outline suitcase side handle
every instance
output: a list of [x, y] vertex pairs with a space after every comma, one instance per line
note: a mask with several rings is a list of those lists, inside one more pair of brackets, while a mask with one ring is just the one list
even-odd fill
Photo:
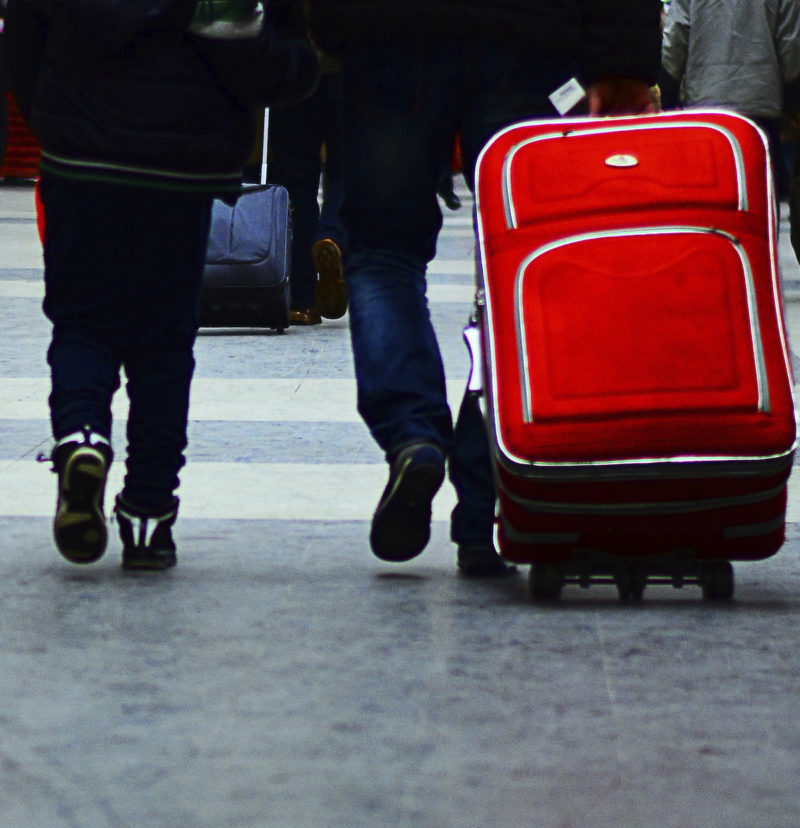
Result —
[[483, 355], [483, 348], [481, 328], [478, 320], [480, 311], [478, 299], [468, 324], [463, 331], [463, 336], [470, 358], [470, 367], [467, 384], [467, 393], [483, 396], [484, 386]]

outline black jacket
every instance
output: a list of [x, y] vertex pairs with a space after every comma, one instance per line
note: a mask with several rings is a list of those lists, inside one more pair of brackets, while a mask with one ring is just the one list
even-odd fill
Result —
[[65, 175], [189, 190], [216, 191], [238, 187], [242, 168], [252, 151], [255, 132], [253, 103], [269, 104], [301, 98], [313, 92], [318, 76], [318, 58], [306, 39], [290, 39], [266, 25], [259, 40], [220, 43], [200, 39], [186, 32], [197, 0], [9, 0], [6, 19], [6, 40], [10, 80], [21, 110], [42, 144], [42, 169]]
[[313, 35], [321, 47], [333, 52], [364, 43], [387, 43], [417, 38], [521, 38], [536, 52], [565, 55], [583, 64], [585, 81], [611, 75], [632, 77], [655, 83], [660, 59], [660, 0], [307, 0]]

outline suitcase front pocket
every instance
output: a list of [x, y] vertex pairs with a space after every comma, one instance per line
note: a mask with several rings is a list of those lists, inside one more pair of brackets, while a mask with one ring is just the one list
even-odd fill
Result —
[[567, 128], [525, 139], [511, 148], [503, 163], [502, 190], [507, 229], [512, 230], [546, 220], [584, 216], [591, 213], [613, 214], [621, 210], [652, 210], [655, 205], [666, 208], [688, 205], [698, 208], [739, 211], [748, 211], [749, 204], [742, 147], [731, 131], [717, 124], [664, 121], [657, 123], [584, 127], [571, 131]]
[[660, 227], [578, 235], [550, 243], [526, 257], [519, 269], [515, 284], [516, 328], [523, 421], [555, 423], [581, 419], [692, 414], [696, 412], [746, 414], [771, 410], [753, 275], [745, 248], [732, 236], [717, 230], [689, 227]]

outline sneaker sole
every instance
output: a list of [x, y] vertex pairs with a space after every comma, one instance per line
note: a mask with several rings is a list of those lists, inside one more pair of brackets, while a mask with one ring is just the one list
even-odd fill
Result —
[[59, 505], [54, 521], [54, 539], [59, 552], [68, 561], [78, 564], [88, 564], [99, 560], [105, 552], [107, 541], [107, 530], [103, 509], [103, 501], [107, 470], [105, 461], [99, 451], [91, 448], [78, 448], [67, 463], [59, 493]]
[[177, 565], [177, 559], [175, 553], [166, 552], [162, 554], [153, 554], [152, 550], [142, 553], [135, 551], [127, 551], [123, 550], [122, 563], [121, 565], [124, 570], [131, 571], [163, 571]]
[[431, 503], [444, 479], [444, 465], [425, 464], [416, 466], [404, 474], [400, 473], [394, 489], [376, 511], [371, 528], [370, 543], [373, 552], [379, 559], [392, 562], [401, 562], [410, 560], [421, 553], [430, 539]]
[[342, 275], [340, 254], [332, 243], [322, 243], [312, 247], [312, 258], [314, 266], [320, 275], [315, 290], [315, 302], [321, 316], [328, 319], [339, 319], [347, 312], [348, 303], [346, 285]]
[[503, 559], [496, 555], [492, 556], [487, 555], [485, 558], [475, 557], [469, 557], [463, 558], [459, 556], [457, 564], [460, 571], [463, 576], [469, 578], [498, 578], [505, 577], [516, 574], [517, 570], [515, 566], [506, 563]]

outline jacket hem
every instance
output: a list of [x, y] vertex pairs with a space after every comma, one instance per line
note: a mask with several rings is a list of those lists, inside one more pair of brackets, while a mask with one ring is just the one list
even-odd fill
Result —
[[241, 184], [241, 173], [192, 173], [102, 162], [96, 162], [58, 157], [43, 150], [39, 168], [44, 172], [73, 180], [81, 180], [182, 192], [224, 192], [239, 191]]

